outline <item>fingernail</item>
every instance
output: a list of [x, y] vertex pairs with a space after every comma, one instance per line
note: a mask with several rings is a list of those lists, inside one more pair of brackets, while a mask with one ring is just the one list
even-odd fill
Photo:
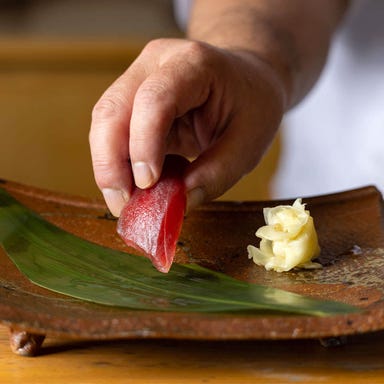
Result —
[[109, 209], [114, 216], [119, 217], [122, 209], [127, 201], [129, 200], [129, 194], [125, 191], [107, 188], [106, 188], [101, 191], [104, 197], [104, 198]]
[[154, 177], [151, 169], [147, 163], [143, 162], [136, 162], [132, 164], [132, 165], [135, 182], [136, 186], [143, 189], [150, 187], [153, 183]]
[[206, 197], [206, 195], [204, 189], [200, 187], [198, 187], [193, 189], [187, 193], [187, 213], [192, 209], [203, 203]]

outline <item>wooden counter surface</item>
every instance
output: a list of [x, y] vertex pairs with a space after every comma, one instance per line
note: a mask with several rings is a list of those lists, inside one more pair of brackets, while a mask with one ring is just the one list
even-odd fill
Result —
[[8, 330], [0, 326], [0, 384], [29, 383], [49, 384], [88, 383], [96, 384], [101, 383], [164, 383], [168, 384], [177, 383], [219, 383], [223, 384], [258, 383], [328, 383], [369, 384], [384, 383], [384, 332], [351, 337], [347, 340], [347, 344], [341, 347], [325, 348], [316, 340], [228, 342], [196, 342], [177, 340], [133, 340], [106, 342], [77, 341], [49, 338], [44, 342], [42, 355], [30, 358], [18, 356], [12, 353], [8, 345]]

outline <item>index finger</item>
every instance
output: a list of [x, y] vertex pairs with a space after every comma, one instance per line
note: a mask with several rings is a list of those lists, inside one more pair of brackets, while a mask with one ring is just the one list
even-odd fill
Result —
[[106, 202], [112, 214], [119, 216], [122, 207], [129, 198], [132, 184], [132, 173], [129, 162], [129, 127], [132, 109], [134, 95], [141, 81], [143, 75], [141, 70], [134, 66], [130, 68], [111, 85], [104, 93], [96, 104], [92, 113], [92, 120], [89, 135], [90, 148], [95, 179], [96, 183], [102, 192]]

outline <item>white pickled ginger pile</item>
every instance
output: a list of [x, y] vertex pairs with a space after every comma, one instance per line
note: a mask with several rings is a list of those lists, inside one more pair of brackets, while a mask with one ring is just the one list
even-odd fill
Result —
[[302, 203], [301, 199], [296, 199], [292, 206], [288, 205], [282, 205], [271, 208], [264, 208], [263, 212], [266, 225], [257, 230], [256, 236], [260, 238], [260, 249], [250, 244], [247, 248], [249, 258], [253, 260], [257, 265], [263, 266], [268, 270], [274, 270], [278, 272], [288, 271], [296, 267], [312, 269], [321, 267], [320, 264], [311, 261], [320, 254], [320, 249], [313, 219], [308, 211]]

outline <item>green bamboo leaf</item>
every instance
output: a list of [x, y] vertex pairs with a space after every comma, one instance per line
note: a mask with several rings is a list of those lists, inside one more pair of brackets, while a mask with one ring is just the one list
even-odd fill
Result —
[[136, 310], [199, 312], [242, 311], [247, 310], [274, 311], [321, 316], [343, 314], [358, 311], [355, 307], [339, 302], [317, 300], [282, 290], [239, 281], [228, 276], [196, 265], [174, 265], [167, 275], [155, 270], [148, 259], [138, 256], [103, 247], [77, 237], [51, 224], [18, 202], [4, 190], [0, 188], [0, 243], [7, 254], [16, 265], [33, 283], [50, 290], [84, 300], [106, 305], [124, 307]]

